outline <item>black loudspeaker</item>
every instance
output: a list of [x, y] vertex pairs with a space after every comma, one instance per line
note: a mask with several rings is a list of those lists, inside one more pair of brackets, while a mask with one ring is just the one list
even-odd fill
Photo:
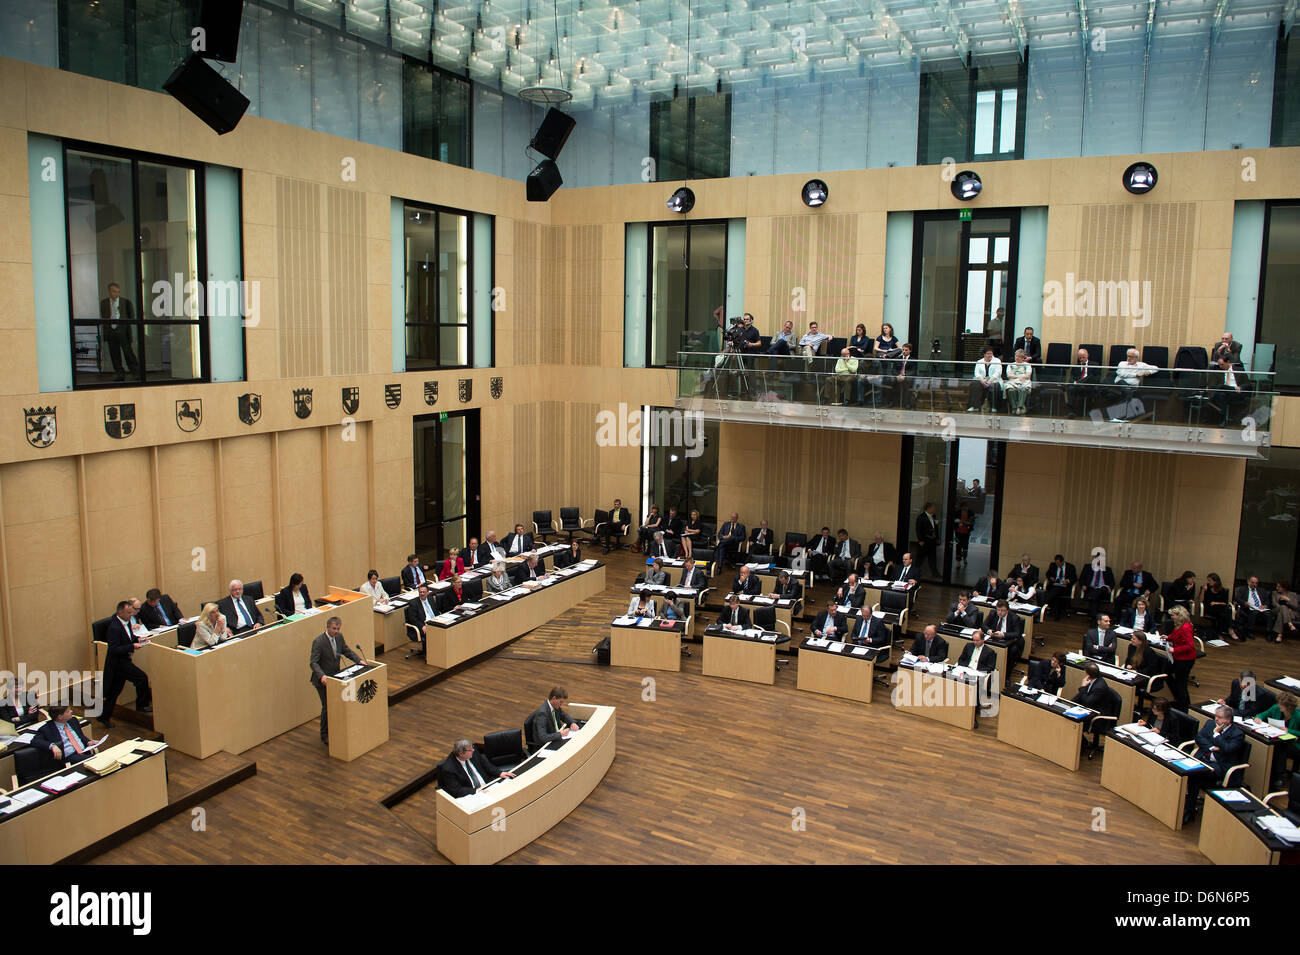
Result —
[[236, 62], [243, 7], [243, 0], [201, 0], [199, 27], [204, 31], [204, 50], [198, 54], [205, 58], [231, 63]]
[[191, 56], [179, 66], [163, 84], [163, 88], [219, 134], [225, 134], [235, 128], [250, 104], [248, 100], [200, 57]]
[[549, 159], [553, 160], [557, 159], [575, 125], [575, 120], [552, 106], [548, 111], [541, 125], [530, 143], [530, 147]]
[[545, 202], [561, 187], [563, 182], [556, 163], [550, 160], [544, 160], [530, 173], [526, 181], [526, 188], [527, 200], [533, 202]]

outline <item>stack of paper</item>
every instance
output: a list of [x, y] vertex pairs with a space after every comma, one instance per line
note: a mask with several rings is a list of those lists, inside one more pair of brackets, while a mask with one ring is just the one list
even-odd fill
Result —
[[31, 788], [16, 792], [11, 795], [12, 801], [20, 807], [30, 806], [46, 798], [49, 794], [37, 788]]
[[836, 653], [840, 653], [845, 649], [845, 644], [841, 642], [835, 641], [829, 643], [828, 649], [832, 652]]
[[626, 614], [616, 618], [611, 622], [615, 625], [624, 626], [632, 625], [635, 621], [633, 617]]
[[41, 784], [42, 788], [51, 793], [60, 793], [83, 781], [88, 778], [85, 774], [78, 772], [72, 772], [48, 779]]
[[1275, 836], [1289, 843], [1300, 842], [1300, 829], [1293, 822], [1279, 815], [1273, 816], [1262, 816], [1257, 817], [1256, 822], [1261, 828]]

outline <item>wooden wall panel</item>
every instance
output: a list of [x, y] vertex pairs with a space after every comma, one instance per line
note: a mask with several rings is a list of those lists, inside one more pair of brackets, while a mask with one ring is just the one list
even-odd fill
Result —
[[[338, 584], [355, 588], [365, 581], [369, 563], [369, 549], [364, 544], [368, 537], [370, 521], [369, 510], [365, 505], [368, 499], [369, 471], [367, 455], [369, 422], [358, 422], [354, 427], [325, 427], [324, 458], [325, 495], [322, 513], [325, 519], [327, 565], [321, 585]], [[396, 506], [398, 502], [389, 502], [389, 506]]]
[[272, 484], [275, 478], [271, 468], [272, 435], [257, 434], [234, 438], [223, 439], [220, 444], [221, 506], [220, 545], [221, 595], [230, 579], [237, 578], [247, 581], [262, 579], [268, 590], [276, 578], [276, 540], [272, 510]]
[[370, 369], [370, 353], [366, 336], [367, 316], [368, 261], [364, 194], [341, 188], [328, 188], [326, 192], [327, 210], [325, 239], [328, 267], [326, 327], [328, 331], [329, 373], [336, 375], [367, 373]]
[[[793, 307], [796, 303], [794, 289], [803, 288], [806, 294], [811, 277], [809, 272], [812, 220], [806, 216], [771, 218], [771, 254], [769, 270], [769, 299], [771, 311], [771, 330], [779, 330], [786, 319], [794, 321], [796, 333], [805, 328], [808, 321], [817, 317], [806, 311], [796, 311]], [[806, 308], [807, 298], [805, 294], [804, 301]]]
[[53, 461], [9, 464], [0, 469], [5, 537], [5, 574], [9, 589], [7, 613], [13, 624], [12, 642], [17, 660], [5, 660], [6, 668], [14, 669], [19, 661], [34, 669], [82, 667], [90, 664], [87, 624], [90, 617], [85, 598], [83, 552], [76, 458], [66, 458]]
[[540, 296], [540, 280], [537, 264], [537, 258], [542, 227], [532, 222], [515, 220], [513, 232], [513, 261], [514, 287], [507, 290], [507, 299], [511, 320], [510, 340], [513, 365], [529, 365], [537, 363], [540, 334], [539, 322], [542, 311]]
[[[612, 501], [612, 496], [607, 502], [600, 495], [600, 450], [595, 441], [595, 422], [600, 406], [589, 402], [572, 402], [567, 406], [568, 418], [564, 442], [569, 451], [565, 456], [566, 480], [566, 502], [577, 502], [585, 517], [597, 506], [608, 508]], [[623, 494], [624, 505], [629, 506], [628, 502], [633, 498], [629, 490]]]
[[824, 215], [816, 219], [815, 234], [816, 281], [810, 292], [810, 311], [826, 329], [833, 329], [836, 335], [850, 336], [858, 319], [855, 309], [857, 252], [858, 214], [841, 214], [837, 215]]
[[287, 584], [289, 575], [295, 572], [302, 573], [311, 592], [322, 591], [325, 585], [324, 540], [323, 522], [326, 518], [322, 484], [322, 447], [319, 429], [302, 429], [278, 434], [279, 490], [280, 577], [275, 580], [277, 590]]
[[554, 226], [543, 226], [540, 230], [541, 237], [540, 256], [533, 264], [538, 274], [540, 329], [536, 361], [542, 364], [561, 365], [570, 363], [566, 271], [565, 265], [568, 255], [568, 229]]
[[115, 452], [84, 456], [85, 506], [84, 525], [88, 531], [92, 612], [102, 616], [112, 612], [119, 600], [129, 597], [144, 599], [144, 593], [158, 577], [155, 559], [150, 454], [148, 449], [125, 449]]
[[[1152, 282], [1148, 314], [1142, 319], [1150, 324], [1134, 328], [1134, 345], [1158, 344], [1185, 339], [1189, 323], [1192, 292], [1192, 271], [1197, 221], [1197, 203], [1189, 201], [1148, 205], [1143, 207], [1137, 277]], [[1170, 354], [1171, 364], [1176, 355]]]
[[195, 442], [158, 448], [160, 536], [162, 543], [163, 561], [157, 585], [175, 599], [184, 613], [192, 616], [198, 614], [200, 602], [225, 594], [225, 582], [219, 574], [219, 538], [214, 507], [218, 484], [215, 442]]
[[602, 305], [603, 251], [601, 247], [602, 226], [597, 225], [568, 227], [570, 252], [569, 259], [569, 289], [568, 330], [571, 337], [571, 345], [568, 362], [575, 365], [594, 366], [600, 364], [600, 312]]

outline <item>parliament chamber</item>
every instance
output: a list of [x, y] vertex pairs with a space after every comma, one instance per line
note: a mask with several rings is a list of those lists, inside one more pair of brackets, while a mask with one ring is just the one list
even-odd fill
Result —
[[1294, 3], [1180, 0], [1104, 10], [1096, 3], [564, 3], [109, 0], [11, 0], [0, 15], [0, 469], [0, 862], [149, 866], [377, 864], [1283, 864], [1299, 861], [1300, 630], [1300, 349], [1300, 42]]

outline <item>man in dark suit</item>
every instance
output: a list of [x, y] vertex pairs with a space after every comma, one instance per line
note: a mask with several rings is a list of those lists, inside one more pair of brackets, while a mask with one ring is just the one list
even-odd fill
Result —
[[1020, 561], [1007, 572], [1005, 579], [1021, 578], [1025, 589], [1036, 586], [1039, 582], [1040, 574], [1039, 568], [1030, 561], [1029, 555], [1026, 553], [1021, 555]]
[[838, 606], [833, 598], [827, 602], [826, 607], [823, 611], [819, 612], [814, 621], [812, 632], [813, 637], [818, 639], [825, 638], [833, 640], [845, 640], [848, 635], [848, 628], [845, 616], [838, 611]]
[[862, 556], [859, 572], [866, 579], [874, 580], [885, 579], [891, 565], [896, 563], [898, 559], [896, 548], [891, 544], [886, 543], [882, 534], [877, 533], [871, 543]]
[[150, 588], [146, 594], [146, 600], [141, 608], [139, 616], [142, 623], [146, 628], [152, 631], [178, 625], [183, 620], [183, 615], [179, 608], [169, 595], [163, 594], [156, 588]]
[[226, 619], [228, 628], [234, 635], [260, 628], [263, 624], [263, 618], [255, 603], [243, 595], [243, 582], [237, 579], [231, 581], [229, 587], [229, 595], [218, 601], [218, 608]]
[[760, 596], [762, 589], [761, 582], [758, 577], [752, 574], [748, 566], [741, 565], [738, 575], [733, 582], [732, 593], [750, 596]]
[[1021, 350], [1025, 352], [1028, 362], [1035, 364], [1042, 362], [1042, 349], [1041, 340], [1037, 338], [1032, 327], [1026, 327], [1021, 337], [1017, 338], [1007, 356], [1009, 361], [1014, 359], [1016, 351]]
[[669, 507], [668, 514], [663, 520], [661, 527], [666, 541], [675, 548], [679, 548], [684, 522], [683, 518], [679, 516], [676, 507]]
[[836, 600], [842, 605], [846, 604], [861, 609], [864, 605], [866, 597], [866, 587], [862, 585], [855, 573], [850, 573], [836, 595]]
[[504, 542], [504, 546], [507, 556], [518, 556], [533, 550], [533, 535], [525, 532], [523, 524], [516, 524], [513, 532], [507, 535]]
[[774, 548], [774, 534], [768, 526], [767, 521], [763, 520], [751, 533], [749, 553], [751, 557], [771, 556]]
[[1266, 634], [1271, 632], [1274, 614], [1271, 608], [1271, 597], [1262, 590], [1257, 576], [1251, 575], [1244, 586], [1237, 588], [1234, 597], [1236, 612], [1234, 623], [1236, 631], [1235, 640], [1254, 639], [1253, 630], [1257, 623], [1261, 623]]
[[438, 788], [454, 799], [476, 792], [490, 781], [500, 778], [515, 778], [513, 773], [496, 769], [487, 758], [477, 751], [469, 739], [463, 738], [455, 741], [453, 750], [438, 767]]
[[918, 375], [918, 362], [911, 342], [903, 342], [899, 357], [886, 363], [888, 380], [882, 383], [885, 394], [890, 395], [898, 407], [905, 409], [913, 406], [913, 381]]
[[719, 625], [749, 629], [751, 625], [750, 615], [748, 609], [740, 606], [739, 599], [734, 593], [728, 599], [726, 609], [721, 612], [717, 621]]
[[516, 584], [523, 584], [536, 580], [545, 573], [544, 563], [534, 554], [530, 554], [526, 559], [516, 564], [513, 569], [513, 574]]
[[925, 627], [924, 632], [915, 638], [909, 652], [923, 662], [944, 662], [948, 656], [948, 646], [945, 639], [937, 634], [937, 629], [933, 624]]
[[1234, 364], [1239, 365], [1242, 348], [1242, 344], [1234, 340], [1232, 333], [1224, 332], [1219, 341], [1214, 344], [1208, 349], [1210, 366], [1213, 367], [1220, 357], [1226, 357]]
[[915, 527], [918, 544], [918, 551], [917, 562], [923, 564], [928, 562], [932, 575], [939, 576], [936, 559], [940, 533], [939, 521], [934, 512], [934, 503], [926, 502], [922, 511], [916, 518]]
[[1227, 427], [1235, 409], [1239, 409], [1249, 400], [1250, 392], [1242, 387], [1242, 382], [1247, 381], [1244, 366], [1223, 354], [1216, 361], [1212, 361], [1210, 371], [1206, 373], [1211, 386], [1210, 391], [1212, 402], [1222, 413], [1222, 426]]
[[974, 595], [985, 597], [994, 600], [1005, 598], [1007, 591], [1007, 583], [998, 577], [996, 570], [991, 568], [988, 574], [977, 582], [974, 591]]
[[[1114, 701], [1113, 692], [1101, 676], [1099, 669], [1095, 663], [1091, 663], [1086, 666], [1080, 688], [1073, 698], [1073, 702], [1097, 711], [1097, 715], [1114, 715]], [[1084, 732], [1093, 731], [1089, 759], [1100, 745], [1099, 739], [1101, 724], [1094, 730], [1095, 719], [1090, 716], [1084, 722]]]
[[1246, 754], [1246, 739], [1241, 729], [1234, 724], [1234, 714], [1232, 708], [1221, 704], [1215, 711], [1214, 717], [1206, 722], [1196, 736], [1196, 758], [1210, 766], [1213, 771], [1213, 779], [1206, 779], [1203, 774], [1193, 774], [1187, 777], [1187, 790], [1184, 824], [1194, 820], [1199, 792], [1206, 784], [1221, 785], [1228, 770], [1242, 762]]
[[1232, 708], [1240, 716], [1247, 719], [1254, 717], [1275, 705], [1277, 696], [1269, 689], [1259, 684], [1252, 669], [1242, 670], [1239, 677], [1232, 680], [1228, 696], [1215, 702]]
[[78, 720], [74, 717], [70, 706], [54, 704], [49, 709], [51, 719], [42, 725], [34, 734], [32, 746], [47, 746], [54, 760], [66, 767], [87, 759], [94, 755], [91, 745], [83, 733]]
[[1033, 661], [1029, 664], [1027, 684], [1030, 688], [1053, 694], [1059, 694], [1065, 683], [1065, 654], [1061, 651], [1055, 651], [1049, 659]]
[[488, 563], [498, 560], [505, 560], [507, 555], [504, 547], [499, 540], [495, 531], [490, 530], [485, 536], [483, 543], [479, 546], [479, 557], [481, 563]]
[[115, 616], [109, 620], [106, 630], [107, 647], [103, 674], [104, 706], [99, 721], [106, 727], [113, 727], [111, 718], [118, 698], [126, 682], [130, 680], [136, 691], [136, 712], [152, 713], [150, 684], [147, 675], [133, 663], [132, 658], [135, 649], [145, 645], [147, 639], [137, 639], [130, 626], [133, 609], [131, 600], [119, 601]]
[[1099, 614], [1101, 602], [1110, 600], [1114, 587], [1114, 574], [1108, 566], [1099, 567], [1089, 563], [1084, 568], [1080, 577], [1080, 583], [1083, 589], [1083, 596], [1089, 606], [1089, 616], [1094, 618]]
[[992, 649], [985, 646], [984, 631], [977, 629], [971, 640], [963, 649], [959, 656], [958, 665], [975, 669], [986, 673], [993, 672], [996, 668], [996, 656]]
[[970, 604], [968, 595], [961, 594], [951, 606], [946, 622], [950, 624], [964, 628], [976, 627], [980, 626], [981, 618], [979, 608]]
[[120, 296], [120, 287], [114, 282], [107, 286], [108, 297], [102, 299], [100, 304], [101, 326], [105, 346], [108, 351], [117, 382], [125, 380], [121, 359], [125, 357], [126, 368], [133, 377], [138, 374], [138, 364], [133, 348], [135, 333], [135, 315], [132, 302]]
[[655, 531], [651, 542], [647, 543], [646, 554], [650, 557], [664, 559], [670, 559], [676, 556], [677, 548], [676, 544], [667, 539], [664, 531]]
[[1057, 620], [1062, 620], [1068, 607], [1070, 595], [1077, 580], [1077, 571], [1074, 565], [1066, 562], [1062, 554], [1056, 554], [1044, 577], [1045, 595], [1050, 614]]
[[400, 576], [404, 591], [416, 589], [420, 584], [428, 581], [427, 573], [429, 569], [427, 565], [423, 565], [417, 554], [409, 554], [407, 560], [407, 564], [401, 571]]
[[1091, 659], [1098, 659], [1108, 663], [1114, 663], [1116, 650], [1116, 636], [1111, 626], [1111, 617], [1107, 614], [1100, 614], [1096, 619], [1096, 626], [1086, 632], [1081, 649], [1082, 654]]
[[405, 623], [417, 629], [418, 637], [411, 631], [407, 630], [408, 638], [413, 642], [418, 642], [422, 649], [425, 643], [424, 626], [438, 615], [438, 611], [435, 598], [431, 596], [427, 584], [422, 584], [417, 589], [417, 597], [408, 602], [404, 611]]
[[803, 596], [802, 584], [787, 571], [781, 571], [778, 580], [774, 595], [781, 599], [801, 600]]
[[824, 526], [818, 534], [811, 537], [805, 546], [804, 552], [808, 568], [813, 571], [815, 576], [825, 576], [828, 572], [828, 562], [834, 547], [834, 542], [830, 535], [829, 526]]
[[341, 658], [345, 657], [356, 664], [365, 664], [364, 659], [348, 646], [341, 632], [341, 618], [332, 615], [326, 622], [325, 631], [313, 640], [309, 654], [310, 680], [317, 691], [321, 701], [321, 741], [328, 744], [327, 704], [325, 682], [327, 677], [332, 677], [342, 670]]
[[707, 585], [707, 578], [703, 570], [699, 569], [693, 559], [685, 560], [677, 586], [685, 588], [693, 588], [698, 591], [704, 589]]
[[891, 577], [894, 582], [904, 583], [919, 580], [918, 568], [913, 563], [912, 556], [910, 552], [903, 554], [898, 564], [892, 570]]
[[719, 528], [717, 539], [717, 553], [720, 564], [725, 566], [736, 561], [742, 544], [746, 538], [746, 528], [738, 519], [738, 512], [732, 512], [730, 519]]
[[854, 539], [850, 538], [846, 529], [841, 528], [837, 533], [837, 539], [833, 549], [833, 554], [829, 561], [829, 572], [833, 582], [842, 581], [853, 569], [861, 555], [861, 549], [859, 543]]
[[1068, 376], [1066, 392], [1067, 416], [1071, 418], [1082, 416], [1087, 412], [1089, 401], [1102, 393], [1100, 387], [1104, 373], [1103, 369], [1091, 365], [1090, 355], [1086, 349], [1081, 348], [1077, 350], [1076, 363], [1072, 365]]
[[529, 718], [532, 731], [532, 745], [539, 748], [545, 744], [559, 744], [568, 739], [569, 735], [579, 729], [577, 722], [571, 719], [563, 707], [568, 701], [567, 691], [562, 687], [553, 687], [548, 694], [548, 698]]
[[1004, 599], [999, 599], [995, 608], [987, 614], [983, 626], [990, 637], [1005, 637], [1008, 642], [1008, 658], [1007, 665], [1009, 670], [1019, 662], [1023, 654], [1025, 644], [1023, 619], [1017, 614], [1010, 613], [1008, 601]]
[[609, 517], [601, 529], [601, 535], [604, 541], [604, 553], [609, 553], [611, 549], [611, 541], [613, 537], [626, 535], [630, 526], [630, 512], [622, 506], [621, 499], [615, 499], [613, 504], [609, 511]]
[[465, 548], [462, 549], [460, 555], [467, 571], [483, 565], [479, 555], [480, 545], [477, 537], [471, 536], [468, 540]]
[[884, 650], [892, 645], [892, 636], [891, 629], [872, 613], [868, 611], [858, 618], [851, 630], [850, 641], [854, 644], [870, 648], [865, 656], [870, 660], [875, 660]]
[[1135, 561], [1131, 566], [1122, 576], [1114, 598], [1113, 607], [1114, 611], [1121, 612], [1131, 604], [1139, 597], [1145, 597], [1149, 599], [1151, 594], [1159, 591], [1159, 584], [1153, 575], [1144, 571], [1142, 563]]

